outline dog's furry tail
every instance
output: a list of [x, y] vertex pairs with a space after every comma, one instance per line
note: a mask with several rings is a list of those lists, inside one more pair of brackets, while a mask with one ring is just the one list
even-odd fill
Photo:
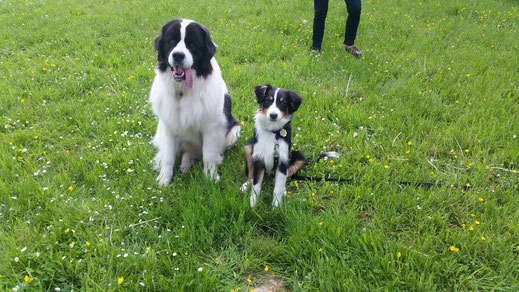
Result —
[[341, 154], [337, 152], [333, 152], [333, 151], [331, 152], [324, 152], [314, 156], [307, 159], [306, 162], [309, 163], [313, 160], [314, 160], [317, 162], [321, 160], [322, 159], [333, 158], [337, 158], [341, 156]]
[[238, 123], [237, 125], [233, 126], [227, 133], [225, 140], [225, 147], [230, 147], [234, 145], [238, 139], [240, 135], [241, 127]]

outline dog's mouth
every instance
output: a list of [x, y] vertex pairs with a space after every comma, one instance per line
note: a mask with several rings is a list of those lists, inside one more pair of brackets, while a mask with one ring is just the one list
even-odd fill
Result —
[[184, 68], [180, 66], [175, 66], [170, 68], [173, 73], [173, 77], [176, 82], [180, 82], [185, 81], [186, 89], [188, 90], [192, 89], [193, 79], [192, 75], [191, 68]]

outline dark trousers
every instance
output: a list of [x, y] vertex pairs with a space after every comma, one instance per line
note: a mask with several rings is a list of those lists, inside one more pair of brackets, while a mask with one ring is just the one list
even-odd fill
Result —
[[[355, 40], [358, 26], [360, 21], [361, 9], [361, 0], [345, 0], [348, 14], [346, 22], [345, 31], [345, 35], [344, 44], [349, 46], [353, 45]], [[321, 45], [323, 37], [325, 25], [325, 21], [327, 14], [328, 8], [328, 4], [329, 0], [314, 0], [314, 13], [313, 34], [313, 38], [312, 49], [321, 50]]]

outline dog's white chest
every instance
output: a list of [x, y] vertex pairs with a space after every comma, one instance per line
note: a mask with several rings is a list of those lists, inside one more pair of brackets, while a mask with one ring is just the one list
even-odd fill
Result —
[[274, 164], [274, 158], [278, 155], [279, 145], [279, 140], [276, 139], [276, 135], [269, 131], [258, 131], [257, 136], [257, 142], [254, 147], [253, 154], [253, 158], [259, 159], [265, 164], [265, 168], [268, 172], [272, 171]]

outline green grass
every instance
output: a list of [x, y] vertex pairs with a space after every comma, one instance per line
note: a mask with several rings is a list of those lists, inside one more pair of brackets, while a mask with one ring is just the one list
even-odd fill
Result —
[[[331, 1], [322, 55], [310, 56], [313, 9], [311, 1], [259, 1], [245, 4], [235, 1], [26, 1], [0, 1], [0, 246], [0, 289], [5, 290], [79, 290], [246, 291], [258, 283], [261, 276], [272, 273], [282, 278], [287, 288], [294, 291], [383, 290], [519, 290], [519, 191], [513, 186], [519, 179], [519, 111], [518, 6], [516, 1], [364, 1], [356, 45], [365, 53], [360, 60], [347, 55], [342, 46], [346, 10], [343, 1]], [[156, 56], [152, 44], [162, 25], [173, 18], [193, 18], [208, 27], [219, 49], [216, 55], [234, 103], [234, 115], [245, 124], [238, 145], [226, 152], [218, 185], [205, 179], [200, 163], [187, 175], [175, 175], [170, 188], [157, 188], [151, 162], [155, 151], [150, 143], [157, 124], [147, 102]], [[248, 195], [238, 191], [244, 181], [242, 144], [252, 133], [255, 105], [253, 86], [264, 83], [291, 89], [306, 98], [293, 120], [295, 146], [309, 156], [328, 149], [343, 152], [343, 157], [308, 166], [303, 175], [355, 178], [355, 183], [290, 182], [284, 207], [272, 210], [272, 184], [266, 181], [258, 207], [250, 209]], [[400, 180], [486, 187], [464, 191], [459, 189], [406, 187], [393, 183]]]

